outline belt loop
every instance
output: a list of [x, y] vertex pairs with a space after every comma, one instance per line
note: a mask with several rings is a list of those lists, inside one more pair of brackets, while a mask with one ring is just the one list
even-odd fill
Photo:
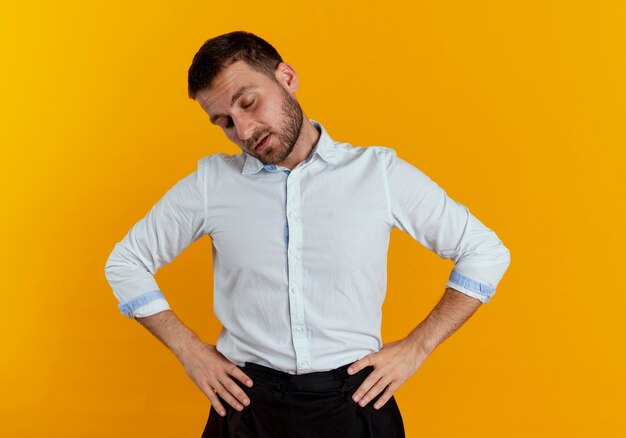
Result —
[[334, 370], [334, 374], [335, 378], [340, 384], [336, 389], [341, 393], [346, 392], [350, 386], [351, 376], [347, 373], [347, 369], [350, 364], [345, 365], [340, 367]]
[[334, 374], [336, 378], [340, 378], [343, 379], [349, 376], [347, 372], [347, 368], [348, 368], [350, 364], [347, 364], [333, 370], [333, 374]]
[[343, 393], [348, 391], [349, 387], [351, 386], [348, 378], [345, 378], [339, 390], [339, 392]]

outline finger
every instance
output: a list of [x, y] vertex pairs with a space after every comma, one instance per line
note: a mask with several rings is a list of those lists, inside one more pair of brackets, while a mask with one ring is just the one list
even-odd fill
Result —
[[226, 389], [241, 403], [246, 406], [250, 405], [250, 401], [246, 393], [239, 387], [235, 381], [226, 376], [223, 382], [221, 382]]
[[223, 400], [231, 406], [239, 411], [243, 410], [243, 405], [239, 403], [239, 401], [218, 381], [215, 386], [216, 392], [221, 396]]
[[236, 378], [242, 383], [249, 387], [250, 387], [254, 384], [253, 383], [252, 379], [248, 376], [238, 367], [234, 364], [233, 364], [231, 368], [227, 371], [227, 373]]
[[355, 402], [359, 402], [359, 401], [382, 376], [381, 372], [376, 369], [370, 373], [367, 378], [363, 381], [359, 387], [355, 392], [352, 397]]
[[372, 356], [376, 353], [373, 353], [365, 356], [357, 361], [350, 365], [347, 371], [350, 375], [354, 374], [358, 372], [364, 368], [368, 366], [373, 365], [373, 358]]
[[389, 399], [390, 399], [397, 388], [395, 385], [392, 384], [388, 386], [384, 392], [379, 398], [374, 405], [374, 409], [379, 409], [386, 404]]
[[359, 400], [359, 405], [363, 407], [379, 394], [387, 387], [388, 383], [387, 379], [382, 378], [377, 381], [363, 397]]
[[225, 416], [226, 412], [217, 395], [213, 390], [212, 388], [208, 387], [206, 387], [208, 388], [204, 391], [206, 396], [209, 398], [211, 405], [217, 412], [220, 416]]

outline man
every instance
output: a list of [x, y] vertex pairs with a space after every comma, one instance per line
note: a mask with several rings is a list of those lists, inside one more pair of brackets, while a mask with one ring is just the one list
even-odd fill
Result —
[[[171, 188], [113, 249], [104, 271], [125, 315], [136, 319], [176, 354], [191, 379], [210, 398], [211, 410], [203, 436], [316, 437], [404, 437], [403, 422], [393, 394], [417, 370], [429, 354], [472, 315], [482, 303], [488, 303], [510, 262], [509, 251], [495, 234], [421, 171], [398, 157], [393, 149], [381, 146], [357, 147], [332, 140], [322, 124], [305, 116], [295, 96], [299, 76], [268, 42], [248, 32], [233, 32], [208, 40], [198, 51], [189, 70], [189, 95], [243, 152], [235, 155], [213, 154], [198, 160], [198, 168]], [[455, 263], [442, 298], [428, 316], [405, 338], [382, 345], [380, 331], [381, 309], [386, 291], [386, 257], [391, 228], [401, 228], [429, 250]], [[170, 262], [192, 242], [207, 234], [212, 237], [214, 270], [214, 310], [223, 328], [215, 345], [204, 343], [174, 315], [153, 277], [158, 268]]]

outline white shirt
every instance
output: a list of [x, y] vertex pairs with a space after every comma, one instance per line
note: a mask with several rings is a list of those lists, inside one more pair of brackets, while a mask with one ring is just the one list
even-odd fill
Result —
[[487, 304], [510, 263], [510, 254], [497, 235], [417, 168], [400, 158], [393, 149], [381, 146], [358, 147], [332, 140], [321, 124], [311, 119], [321, 136], [308, 158], [292, 169], [263, 162], [244, 152], [233, 155], [218, 152], [200, 159], [196, 170], [176, 183], [115, 246], [106, 263], [105, 274], [123, 314], [130, 318], [153, 315], [170, 307], [154, 278], [156, 270], [172, 261], [191, 243], [208, 234], [212, 241], [214, 280], [214, 312], [223, 327], [215, 346], [232, 363], [253, 362], [293, 374], [330, 370], [349, 363], [382, 348], [381, 330], [382, 308], [387, 286], [387, 250], [393, 226], [406, 232], [427, 249], [455, 263], [446, 285]]

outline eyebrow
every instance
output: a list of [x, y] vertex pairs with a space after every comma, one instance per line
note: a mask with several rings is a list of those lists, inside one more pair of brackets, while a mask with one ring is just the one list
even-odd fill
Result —
[[[237, 100], [246, 92], [257, 87], [252, 85], [246, 85], [248, 86], [243, 86], [238, 89], [233, 95], [231, 98], [230, 106], [232, 107]], [[226, 115], [222, 114], [216, 114], [211, 116], [210, 115], [210, 119], [211, 123], [215, 124], [216, 120], [220, 117]]]

